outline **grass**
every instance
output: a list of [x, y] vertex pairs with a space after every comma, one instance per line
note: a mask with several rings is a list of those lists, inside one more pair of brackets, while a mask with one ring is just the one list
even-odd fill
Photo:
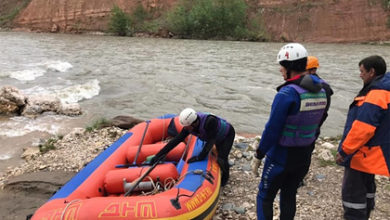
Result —
[[109, 125], [110, 121], [104, 118], [100, 118], [100, 119], [95, 120], [92, 124], [86, 127], [86, 131], [89, 132], [91, 132], [95, 130], [100, 129]]
[[58, 135], [58, 136], [50, 138], [43, 144], [41, 144], [38, 146], [41, 153], [43, 154], [51, 150], [52, 150], [56, 149], [55, 144], [58, 140], [62, 139], [63, 137], [62, 135]]

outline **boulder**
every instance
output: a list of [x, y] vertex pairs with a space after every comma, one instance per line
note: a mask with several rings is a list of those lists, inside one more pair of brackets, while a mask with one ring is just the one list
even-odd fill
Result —
[[71, 103], [69, 104], [64, 104], [60, 105], [60, 109], [58, 109], [58, 113], [61, 114], [69, 116], [72, 116], [81, 115], [82, 113], [80, 105], [77, 103]]
[[143, 120], [137, 119], [133, 117], [129, 116], [117, 116], [112, 119], [110, 124], [113, 126], [120, 127], [118, 128], [125, 129], [129, 129], [136, 125], [137, 124], [143, 122]]
[[40, 114], [44, 112], [48, 112], [48, 111], [57, 113], [60, 108], [61, 104], [60, 100], [56, 97], [52, 95], [32, 95], [27, 98], [27, 103], [24, 109], [21, 114], [24, 116], [35, 116]]
[[4, 86], [4, 87], [0, 89], [0, 114], [8, 115], [12, 115], [19, 114], [19, 113], [25, 104], [26, 102], [26, 98], [17, 88], [10, 86]]

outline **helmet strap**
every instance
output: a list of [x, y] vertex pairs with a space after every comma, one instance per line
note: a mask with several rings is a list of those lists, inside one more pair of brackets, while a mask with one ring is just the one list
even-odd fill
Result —
[[291, 77], [291, 70], [289, 69], [287, 69], [287, 74], [286, 72], [287, 78], [288, 79], [292, 78]]

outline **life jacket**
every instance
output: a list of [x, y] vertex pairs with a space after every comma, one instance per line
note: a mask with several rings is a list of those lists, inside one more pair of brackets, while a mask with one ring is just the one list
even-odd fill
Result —
[[300, 108], [298, 113], [293, 115], [288, 115], [279, 143], [281, 146], [292, 147], [305, 147], [311, 145], [315, 141], [318, 128], [326, 108], [327, 102], [326, 94], [324, 89], [322, 89], [317, 93], [313, 93], [295, 84], [288, 84], [287, 86], [292, 88], [296, 90], [300, 96]]
[[[207, 142], [210, 137], [208, 137], [207, 132], [204, 128], [206, 121], [208, 116], [213, 114], [197, 112], [197, 115], [200, 123], [197, 131], [191, 131], [191, 135], [192, 134], [196, 136], [200, 139]], [[216, 142], [220, 142], [224, 140], [226, 137], [228, 133], [230, 128], [230, 125], [225, 119], [212, 115], [217, 118], [218, 122], [217, 128], [218, 132], [217, 133]]]

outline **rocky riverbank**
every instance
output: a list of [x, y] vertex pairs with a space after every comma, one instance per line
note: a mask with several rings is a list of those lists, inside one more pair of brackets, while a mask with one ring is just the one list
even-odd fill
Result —
[[[2, 189], [0, 193], [0, 219], [24, 219], [27, 215], [31, 214], [49, 198], [62, 185], [107, 147], [125, 133], [126, 130], [111, 126], [99, 130], [87, 131], [83, 129], [77, 129], [62, 138], [56, 138], [44, 145], [53, 149], [42, 154], [37, 146], [26, 149], [23, 155], [25, 162], [17, 167], [9, 168], [5, 174], [0, 177], [0, 185]], [[305, 179], [305, 185], [298, 190], [296, 219], [308, 220], [313, 219], [342, 219], [341, 194], [341, 184], [343, 173], [342, 167], [335, 165], [333, 157], [337, 144], [337, 140], [330, 138], [324, 138], [317, 141], [317, 145], [313, 155], [312, 165], [308, 174]], [[256, 219], [256, 197], [257, 189], [260, 178], [255, 176], [251, 173], [251, 162], [259, 137], [245, 135], [246, 137], [237, 135], [234, 146], [230, 155], [231, 169], [231, 178], [227, 186], [222, 189], [220, 200], [214, 219]], [[390, 218], [390, 182], [388, 178], [382, 177], [377, 177], [377, 191], [376, 208], [371, 216], [372, 220], [384, 220]], [[274, 205], [275, 216], [279, 213], [277, 201]]]

